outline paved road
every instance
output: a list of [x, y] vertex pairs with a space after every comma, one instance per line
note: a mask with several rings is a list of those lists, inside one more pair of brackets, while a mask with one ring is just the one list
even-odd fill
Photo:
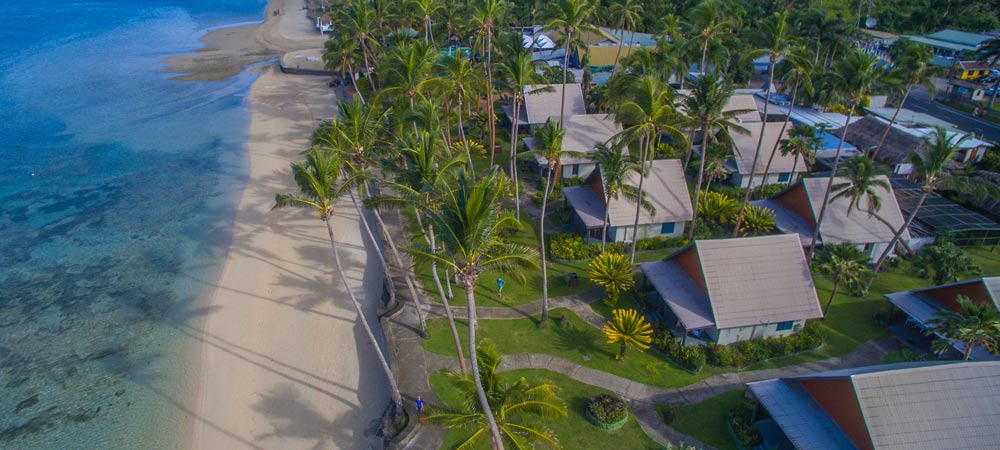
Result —
[[925, 88], [918, 86], [913, 89], [907, 100], [905, 107], [914, 111], [926, 113], [957, 125], [959, 129], [969, 132], [974, 132], [978, 136], [984, 136], [987, 140], [1000, 142], [1000, 125], [975, 117], [968, 114], [943, 105], [930, 99]]

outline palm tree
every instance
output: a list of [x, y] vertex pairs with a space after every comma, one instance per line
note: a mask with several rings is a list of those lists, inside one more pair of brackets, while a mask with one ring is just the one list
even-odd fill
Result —
[[923, 86], [933, 98], [935, 87], [931, 78], [941, 75], [941, 71], [938, 67], [930, 65], [934, 55], [931, 48], [923, 45], [914, 43], [908, 39], [899, 39], [893, 46], [896, 54], [893, 58], [893, 66], [894, 78], [899, 80], [903, 89], [903, 95], [889, 123], [882, 134], [876, 147], [871, 155], [872, 161], [876, 159], [885, 141], [908, 97], [913, 87], [917, 85]]
[[810, 246], [809, 259], [814, 255], [820, 226], [824, 218], [830, 196], [834, 178], [839, 169], [841, 151], [845, 140], [850, 121], [856, 109], [877, 83], [888, 80], [884, 70], [879, 65], [877, 57], [864, 54], [861, 50], [857, 49], [845, 55], [843, 60], [838, 60], [831, 75], [834, 81], [834, 85], [848, 107], [848, 112], [836, 151], [832, 168], [814, 230]]
[[603, 330], [609, 344], [620, 344], [619, 354], [615, 356], [617, 360], [624, 360], [627, 347], [633, 346], [641, 350], [648, 349], [652, 340], [653, 328], [636, 309], [613, 309], [612, 314], [613, 318], [604, 325]]
[[667, 134], [678, 142], [684, 142], [686, 137], [675, 127], [683, 122], [683, 116], [679, 113], [670, 87], [658, 78], [649, 75], [636, 78], [631, 78], [622, 101], [618, 105], [614, 113], [615, 121], [627, 125], [621, 135], [639, 144], [639, 162], [642, 167], [637, 196], [635, 220], [632, 229], [632, 244], [630, 260], [634, 263], [637, 240], [638, 225], [641, 209], [645, 201], [644, 192], [644, 181], [648, 173], [647, 161], [651, 163], [655, 143], [661, 135]]
[[[318, 134], [316, 138], [321, 144], [340, 152], [344, 171], [348, 176], [341, 188], [346, 190], [360, 217], [367, 234], [379, 254], [387, 277], [391, 276], [384, 262], [385, 258], [380, 246], [358, 201], [355, 191], [360, 195], [363, 201], [373, 196], [372, 187], [379, 179], [373, 171], [379, 164], [382, 150], [377, 142], [379, 134], [382, 130], [389, 110], [356, 101], [352, 102], [340, 101], [338, 105], [340, 118], [335, 120], [325, 129], [328, 133]], [[416, 283], [410, 273], [409, 266], [404, 263], [396, 245], [383, 220], [379, 208], [370, 208], [383, 235], [398, 268], [402, 274], [421, 326], [421, 336], [425, 338], [429, 336], [416, 288]]]
[[341, 79], [346, 80], [349, 73], [352, 86], [363, 103], [365, 100], [361, 91], [354, 86], [356, 72], [354, 68], [357, 63], [358, 49], [356, 42], [352, 39], [345, 39], [338, 35], [333, 35], [324, 43], [325, 51], [323, 58], [325, 66], [328, 70], [340, 69], [340, 73]]
[[[514, 182], [515, 194], [515, 215], [520, 221], [520, 197], [516, 158], [517, 136], [520, 118], [520, 108], [524, 101], [525, 89], [529, 86], [538, 86], [532, 89], [528, 94], [553, 89], [549, 86], [539, 86], [546, 83], [546, 79], [536, 70], [542, 63], [533, 61], [528, 53], [523, 51], [515, 51], [502, 61], [500, 68], [502, 77], [513, 97], [513, 117], [510, 136], [510, 175]], [[523, 50], [519, 38], [516, 46]]]
[[413, 44], [395, 47], [389, 52], [379, 72], [380, 81], [384, 86], [378, 93], [379, 97], [397, 98], [402, 97], [407, 99], [410, 112], [414, 111], [415, 98], [421, 95], [426, 87], [435, 83], [431, 76], [435, 61], [439, 57], [434, 49], [428, 44], [417, 42]]
[[565, 53], [563, 63], [563, 76], [559, 125], [561, 128], [565, 114], [565, 89], [569, 68], [569, 58], [572, 46], [579, 47], [579, 37], [576, 33], [596, 30], [589, 22], [594, 12], [595, 7], [591, 0], [556, 0], [549, 4], [546, 10], [547, 20], [545, 30], [560, 32]]
[[[417, 135], [404, 140], [400, 150], [409, 161], [395, 177], [395, 181], [384, 181], [385, 185], [398, 194], [384, 196], [372, 199], [373, 206], [380, 207], [413, 208], [414, 216], [421, 231], [424, 232], [429, 252], [436, 253], [438, 248], [433, 221], [424, 222], [425, 217], [429, 219], [428, 212], [438, 210], [440, 206], [437, 192], [445, 187], [452, 181], [455, 171], [465, 164], [461, 157], [452, 157], [439, 162], [439, 146], [434, 134], [427, 131], [421, 131]], [[448, 320], [462, 373], [467, 372], [459, 337], [448, 298], [442, 286], [438, 272], [436, 260], [430, 260], [430, 267], [433, 279]]]
[[424, 32], [425, 43], [429, 44], [433, 40], [432, 23], [432, 16], [436, 14], [444, 9], [444, 4], [439, 0], [409, 0], [409, 4], [413, 11], [422, 17], [422, 24]]
[[692, 35], [691, 39], [700, 44], [701, 56], [699, 70], [702, 75], [707, 73], [706, 63], [709, 46], [720, 34], [729, 32], [736, 24], [733, 20], [725, 17], [722, 8], [723, 4], [717, 0], [703, 0], [688, 13]]
[[[798, 162], [800, 159], [810, 165], [814, 159], [815, 153], [822, 141], [817, 135], [817, 130], [808, 125], [801, 124], [799, 125], [793, 125], [789, 132], [789, 138], [779, 140], [780, 151], [783, 156], [791, 155], [795, 158], [793, 163], [792, 172], [795, 175]], [[792, 184], [798, 180], [791, 180]]]
[[[609, 206], [612, 199], [616, 200], [623, 195], [627, 200], [638, 203], [639, 197], [638, 189], [628, 183], [629, 176], [633, 173], [642, 174], [642, 165], [627, 153], [623, 142], [618, 138], [607, 144], [600, 144], [595, 147], [595, 152], [590, 154], [590, 158], [595, 164], [600, 173], [604, 197], [605, 211], [602, 229], [602, 240], [601, 251], [604, 252], [606, 246], [609, 217]], [[651, 214], [655, 214], [655, 209], [650, 202], [643, 199], [644, 206]]]
[[[696, 186], [695, 206], [699, 203], [704, 177], [706, 157], [706, 150], [718, 141], [716, 133], [720, 134], [727, 145], [733, 142], [732, 133], [749, 134], [748, 130], [737, 123], [737, 116], [745, 111], [739, 110], [723, 111], [735, 89], [731, 84], [712, 74], [702, 76], [695, 80], [691, 94], [685, 101], [686, 113], [691, 119], [692, 126], [699, 125], [702, 131], [702, 155], [699, 165], [699, 173]], [[697, 223], [697, 209], [695, 209], [689, 232], [689, 240], [693, 239]], [[689, 151], [693, 152], [693, 142]]]
[[825, 245], [818, 253], [816, 261], [813, 265], [813, 269], [818, 273], [831, 276], [833, 283], [832, 291], [824, 309], [823, 317], [825, 321], [829, 313], [830, 308], [839, 288], [843, 285], [858, 285], [873, 274], [867, 265], [868, 257], [854, 245], [841, 243]]
[[929, 320], [925, 334], [941, 336], [932, 343], [932, 348], [936, 354], [943, 354], [957, 343], [962, 344], [963, 360], [968, 361], [975, 347], [979, 346], [995, 356], [1000, 346], [1000, 314], [994, 305], [989, 303], [977, 304], [972, 302], [970, 298], [960, 294], [957, 298], [959, 311], [944, 310], [936, 312], [933, 319]]
[[[550, 382], [531, 384], [523, 376], [512, 384], [504, 383], [499, 379], [498, 369], [502, 362], [502, 357], [490, 340], [484, 340], [477, 347], [479, 368], [492, 411], [495, 411], [497, 426], [501, 431], [502, 442], [520, 450], [534, 448], [536, 443], [555, 450], [561, 449], [558, 439], [553, 432], [532, 419], [538, 417], [553, 419], [564, 419], [567, 414], [567, 407], [557, 395], [559, 388]], [[433, 422], [439, 422], [449, 428], [469, 429], [473, 432], [459, 444], [457, 448], [475, 448], [491, 430], [481, 408], [477, 408], [476, 398], [477, 394], [476, 381], [467, 375], [449, 372], [447, 377], [467, 397], [460, 408], [435, 411], [426, 418]]]
[[489, 133], [489, 166], [493, 166], [496, 147], [496, 116], [494, 111], [493, 92], [494, 86], [492, 69], [493, 39], [496, 25], [503, 22], [511, 6], [506, 0], [478, 0], [473, 7], [474, 18], [481, 30], [486, 36], [485, 48], [486, 52], [485, 66], [487, 103], [487, 122]]
[[[634, 40], [634, 30], [637, 24], [641, 19], [641, 15], [643, 11], [643, 7], [639, 0], [622, 0], [621, 2], [612, 4], [608, 12], [609, 19], [620, 24], [621, 36], [615, 58], [611, 76], [612, 78], [617, 72], [618, 65], [625, 39], [625, 33], [631, 30]], [[632, 48], [632, 42], [630, 42], [630, 55]]]
[[358, 321], [364, 330], [390, 386], [390, 395], [394, 406], [393, 417], [398, 420], [402, 411], [402, 399], [394, 376], [383, 351], [372, 331], [363, 309], [348, 282], [342, 265], [332, 225], [330, 221], [334, 211], [334, 204], [340, 190], [337, 185], [340, 174], [341, 162], [333, 151], [323, 149], [313, 149], [308, 153], [305, 163], [291, 163], [292, 175], [301, 194], [276, 194], [274, 209], [289, 207], [314, 209], [326, 226], [338, 274], [356, 311]]
[[[748, 187], [743, 198], [734, 229], [734, 237], [738, 234], [745, 210], [753, 188], [753, 183], [756, 169], [768, 122], [768, 109], [775, 76], [775, 67], [779, 59], [787, 53], [792, 44], [789, 33], [787, 21], [788, 11], [776, 13], [764, 21], [759, 32], [761, 49], [747, 53], [744, 58], [749, 61], [761, 55], [767, 55], [769, 78], [765, 93], [765, 99], [763, 113], [764, 120], [761, 124], [760, 134], [750, 168]], [[761, 181], [761, 185], [767, 184], [766, 173]], [[774, 154], [773, 148], [767, 164], [769, 164]]]
[[352, 0], [348, 7], [343, 9], [344, 13], [339, 16], [340, 28], [344, 30], [345, 35], [358, 42], [358, 47], [361, 51], [366, 75], [373, 91], [377, 90], [372, 77], [373, 72], [372, 63], [378, 59], [372, 54], [372, 48], [378, 48], [379, 43], [375, 37], [376, 23], [377, 18], [375, 13], [369, 6], [369, 0]]
[[605, 304], [612, 306], [616, 306], [621, 293], [632, 288], [635, 282], [631, 264], [623, 255], [615, 252], [605, 252], [594, 258], [588, 265], [590, 269], [590, 279], [596, 284], [605, 288], [606, 295]]
[[[1000, 38], [995, 38], [983, 42], [977, 51], [976, 55], [976, 59], [982, 61], [986, 61], [991, 67], [995, 66], [1000, 59]], [[1000, 90], [1000, 76], [993, 82], [993, 92], [987, 106], [987, 111], [992, 111], [997, 97]]]
[[[879, 190], [888, 195], [891, 188], [884, 170], [879, 166], [875, 165], [870, 159], [860, 155], [849, 158], [845, 163], [841, 174], [847, 181], [836, 184], [832, 187], [834, 200], [844, 198], [849, 200], [847, 215], [853, 210], [861, 211], [874, 218], [887, 227], [890, 231], [895, 232], [894, 226], [878, 214], [882, 206]], [[901, 241], [908, 251], [910, 251], [908, 245], [905, 241]], [[862, 202], [866, 203], [866, 207], [862, 209]]]
[[441, 59], [442, 75], [437, 82], [443, 85], [448, 97], [452, 98], [456, 103], [456, 108], [458, 119], [459, 134], [466, 154], [466, 161], [470, 175], [474, 173], [470, 147], [465, 135], [463, 118], [465, 107], [465, 101], [473, 97], [475, 89], [482, 83], [477, 74], [470, 64], [468, 59], [460, 56], [449, 56]]
[[492, 168], [486, 175], [476, 182], [472, 182], [464, 171], [460, 172], [453, 186], [439, 191], [441, 198], [441, 207], [439, 211], [430, 211], [431, 220], [440, 231], [445, 250], [440, 253], [431, 252], [426, 248], [411, 248], [410, 253], [450, 268], [458, 275], [465, 290], [467, 305], [468, 338], [470, 365], [481, 412], [489, 427], [494, 449], [502, 449], [502, 438], [483, 384], [476, 355], [477, 313], [475, 295], [475, 286], [480, 275], [492, 272], [499, 272], [521, 280], [525, 269], [537, 268], [536, 255], [532, 250], [522, 245], [502, 242], [501, 235], [506, 230], [520, 228], [520, 224], [512, 215], [501, 212], [501, 203], [508, 190], [503, 174]]
[[774, 229], [776, 217], [776, 213], [772, 210], [766, 207], [753, 205], [749, 205], [744, 209], [745, 213], [744, 219], [738, 230], [737, 236], [755, 236], [770, 233]]
[[542, 327], [548, 324], [548, 300], [545, 233], [545, 221], [547, 214], [548, 199], [554, 187], [554, 179], [560, 169], [562, 156], [583, 156], [578, 152], [567, 151], [562, 148], [562, 143], [565, 131], [553, 122], [549, 120], [535, 132], [533, 137], [535, 150], [523, 153], [522, 157], [526, 158], [543, 157], [546, 161], [547, 169], [543, 193], [541, 214], [539, 220], [539, 239], [541, 248], [543, 296], [541, 319]]
[[925, 156], [921, 156], [918, 152], [913, 152], [908, 155], [908, 162], [913, 165], [913, 176], [921, 186], [921, 196], [905, 222], [896, 232], [886, 248], [879, 257], [876, 263], [874, 271], [878, 273], [884, 261], [899, 240], [905, 230], [907, 230], [919, 211], [927, 197], [938, 188], [972, 195], [981, 199], [985, 197], [1000, 198], [1000, 188], [985, 180], [962, 175], [950, 174], [947, 165], [960, 150], [960, 145], [972, 136], [967, 134], [958, 139], [956, 134], [950, 134], [943, 128], [937, 127], [932, 138], [925, 138], [928, 143]]

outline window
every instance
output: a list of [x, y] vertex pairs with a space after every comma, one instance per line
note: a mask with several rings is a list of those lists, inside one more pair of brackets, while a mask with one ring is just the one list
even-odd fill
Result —
[[577, 164], [571, 164], [573, 165], [569, 165], [569, 171], [572, 176], [578, 176], [579, 174], [579, 165]]
[[782, 322], [778, 323], [776, 327], [776, 331], [782, 331], [791, 330], [793, 327], [794, 321], [788, 321], [786, 322]]
[[675, 224], [673, 223], [663, 223], [661, 226], [661, 234], [671, 234], [673, 233], [675, 228]]
[[786, 183], [790, 180], [791, 176], [791, 173], [780, 173], [778, 178], [778, 182], [781, 183]]

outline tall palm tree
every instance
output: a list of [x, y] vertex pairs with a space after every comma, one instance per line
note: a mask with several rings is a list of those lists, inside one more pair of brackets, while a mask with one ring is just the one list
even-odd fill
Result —
[[[490, 402], [491, 409], [495, 411], [497, 425], [504, 443], [518, 449], [532, 449], [537, 444], [557, 450], [562, 449], [553, 431], [530, 419], [538, 417], [554, 419], [566, 418], [567, 410], [565, 403], [557, 396], [559, 388], [550, 382], [531, 384], [523, 376], [512, 384], [501, 382], [498, 371], [503, 359], [491, 341], [483, 340], [477, 347], [479, 368]], [[459, 444], [457, 448], [475, 448], [491, 430], [481, 410], [477, 408], [475, 380], [467, 375], [448, 372], [447, 377], [467, 397], [461, 408], [436, 410], [427, 419], [433, 422], [439, 422], [449, 428], [472, 429], [473, 433]]]
[[471, 151], [465, 133], [463, 120], [466, 102], [473, 98], [477, 88], [482, 82], [476, 72], [470, 64], [468, 59], [460, 56], [448, 56], [441, 59], [440, 65], [441, 69], [441, 76], [437, 82], [442, 84], [447, 96], [455, 102], [458, 120], [459, 133], [466, 156], [469, 173], [474, 175], [474, 169], [472, 163]]
[[431, 252], [426, 247], [410, 249], [414, 255], [429, 260], [435, 260], [440, 264], [451, 269], [458, 275], [465, 290], [467, 305], [468, 340], [470, 365], [481, 412], [489, 426], [494, 449], [503, 449], [503, 441], [487, 395], [484, 389], [476, 354], [477, 312], [475, 294], [475, 286], [480, 275], [492, 272], [498, 272], [521, 280], [525, 269], [537, 268], [536, 255], [532, 250], [522, 245], [506, 243], [500, 237], [507, 229], [520, 229], [520, 223], [511, 215], [502, 212], [501, 203], [508, 190], [507, 183], [501, 172], [491, 169], [487, 174], [476, 182], [472, 182], [464, 171], [460, 172], [453, 186], [438, 192], [441, 197], [441, 210], [429, 212], [432, 221], [440, 231], [445, 250], [440, 253]]
[[891, 119], [889, 125], [882, 134], [876, 147], [871, 155], [872, 161], [876, 159], [885, 141], [908, 97], [913, 87], [918, 85], [924, 87], [932, 97], [935, 90], [932, 78], [941, 75], [941, 69], [930, 64], [935, 55], [931, 48], [923, 45], [914, 43], [908, 39], [899, 39], [894, 45], [896, 55], [893, 59], [893, 66], [894, 78], [900, 81], [903, 90], [903, 94]]
[[[701, 194], [704, 177], [706, 158], [706, 150], [718, 142], [717, 133], [722, 136], [723, 142], [729, 145], [733, 142], [732, 133], [749, 134], [748, 130], [740, 125], [737, 120], [738, 115], [745, 111], [739, 110], [723, 111], [734, 91], [735, 87], [714, 74], [708, 74], [698, 78], [694, 83], [689, 97], [685, 99], [685, 107], [690, 118], [692, 126], [699, 126], [702, 131], [702, 156], [700, 160], [694, 205], [697, 205]], [[689, 232], [689, 239], [693, 239], [697, 224], [697, 207], [695, 209]], [[693, 151], [693, 141], [691, 145]]]
[[702, 75], [708, 72], [706, 66], [709, 47], [721, 34], [729, 32], [736, 24], [734, 20], [726, 17], [723, 8], [724, 3], [717, 0], [704, 0], [689, 12], [688, 16], [691, 33], [691, 39], [699, 44], [701, 51], [699, 70]]
[[[625, 35], [627, 31], [632, 31], [632, 40], [634, 40], [634, 36], [636, 24], [641, 20], [641, 15], [643, 11], [643, 7], [639, 0], [622, 0], [611, 5], [608, 12], [609, 19], [620, 24], [621, 36], [614, 61], [611, 77], [617, 74], [618, 64], [625, 41]], [[630, 40], [630, 55], [632, 48], [632, 43]]]
[[[789, 132], [789, 137], [778, 141], [779, 148], [782, 155], [786, 156], [790, 155], [795, 158], [793, 163], [792, 172], [795, 175], [798, 162], [800, 159], [810, 165], [814, 159], [814, 155], [822, 141], [817, 135], [817, 130], [808, 125], [803, 124], [799, 125], [794, 125]], [[792, 184], [798, 180], [791, 180]]]
[[[374, 196], [372, 185], [377, 183], [380, 178], [374, 172], [384, 149], [378, 143], [378, 137], [383, 128], [389, 110], [356, 101], [352, 102], [340, 101], [338, 105], [340, 118], [334, 120], [324, 133], [317, 134], [316, 138], [320, 144], [340, 152], [343, 169], [347, 176], [342, 187], [351, 199], [361, 219], [362, 224], [369, 238], [377, 250], [384, 264], [385, 257], [359, 202], [356, 193], [364, 200]], [[382, 218], [379, 208], [370, 208], [372, 213], [398, 268], [402, 274], [421, 327], [421, 337], [429, 337], [415, 282], [409, 270], [410, 266], [404, 263], [397, 247]], [[383, 266], [384, 270], [388, 271], [388, 266]]]
[[313, 149], [308, 153], [305, 163], [291, 163], [293, 177], [300, 192], [299, 194], [276, 194], [274, 209], [289, 207], [314, 209], [326, 226], [338, 274], [357, 314], [358, 319], [377, 358], [390, 386], [390, 394], [394, 407], [393, 414], [397, 421], [402, 411], [402, 400], [397, 383], [382, 349], [373, 333], [362, 307], [348, 283], [341, 261], [332, 225], [330, 221], [334, 211], [334, 204], [338, 197], [341, 161], [333, 151], [322, 149]]
[[687, 140], [677, 127], [685, 121], [675, 102], [673, 92], [670, 87], [658, 78], [649, 75], [632, 79], [614, 113], [615, 121], [627, 125], [621, 135], [638, 144], [642, 169], [638, 189], [635, 219], [632, 229], [632, 245], [630, 259], [634, 263], [637, 240], [638, 224], [641, 210], [644, 200], [644, 181], [648, 173], [647, 162], [651, 163], [655, 143], [661, 135], [668, 135], [678, 143]]
[[[847, 198], [849, 202], [847, 212], [848, 216], [852, 210], [857, 210], [865, 213], [870, 217], [874, 218], [888, 228], [891, 232], [895, 232], [896, 228], [879, 214], [882, 207], [880, 193], [889, 194], [891, 187], [887, 179], [885, 170], [864, 156], [859, 155], [852, 157], [845, 161], [843, 169], [840, 175], [846, 178], [845, 182], [836, 184], [832, 187], [834, 200], [842, 198]], [[909, 246], [905, 241], [901, 241], [909, 253]], [[862, 202], [867, 206], [862, 208]]]
[[960, 294], [957, 298], [960, 311], [944, 310], [934, 313], [934, 318], [929, 321], [925, 334], [943, 336], [932, 343], [932, 349], [938, 354], [944, 353], [953, 346], [955, 342], [961, 343], [963, 348], [963, 360], [968, 361], [971, 357], [973, 349], [978, 345], [995, 356], [1000, 346], [1000, 314], [994, 305], [989, 303], [977, 304], [972, 302], [970, 298]]
[[565, 52], [563, 62], [563, 76], [559, 124], [561, 128], [565, 114], [565, 86], [567, 82], [569, 67], [569, 57], [573, 47], [579, 47], [580, 40], [578, 33], [589, 31], [596, 31], [595, 27], [589, 23], [596, 7], [591, 0], [555, 0], [546, 7], [547, 22], [545, 27], [546, 31], [558, 31], [561, 35], [561, 39]]
[[521, 157], [528, 158], [542, 157], [546, 160], [547, 172], [545, 176], [545, 183], [543, 188], [542, 207], [539, 223], [539, 232], [542, 263], [542, 285], [543, 297], [542, 302], [541, 325], [545, 326], [548, 322], [548, 301], [545, 227], [548, 199], [555, 185], [554, 180], [561, 167], [561, 158], [565, 156], [579, 157], [583, 155], [579, 152], [568, 151], [563, 149], [562, 142], [566, 132], [551, 120], [549, 120], [535, 132], [533, 138], [535, 150], [523, 153]]
[[474, 18], [486, 37], [485, 45], [486, 53], [485, 65], [487, 104], [487, 122], [489, 134], [489, 166], [493, 166], [496, 147], [496, 115], [494, 111], [493, 93], [494, 87], [492, 55], [493, 57], [493, 38], [497, 24], [503, 23], [511, 7], [510, 3], [505, 0], [477, 0], [473, 7]]
[[[412, 208], [417, 223], [426, 240], [429, 252], [436, 253], [438, 249], [434, 225], [429, 219], [429, 211], [437, 211], [440, 207], [440, 199], [437, 192], [447, 186], [454, 178], [455, 172], [465, 164], [461, 157], [455, 157], [439, 160], [440, 146], [435, 134], [427, 131], [420, 131], [417, 135], [404, 139], [400, 150], [409, 162], [397, 173], [395, 180], [383, 182], [395, 195], [385, 195], [371, 200], [376, 207]], [[445, 310], [462, 373], [467, 371], [458, 333], [448, 298], [444, 290], [438, 273], [436, 260], [430, 260], [432, 276], [438, 293]]]
[[[340, 73], [341, 79], [347, 80], [349, 73], [352, 86], [355, 79], [356, 72], [355, 67], [359, 55], [357, 43], [352, 39], [345, 39], [341, 35], [335, 34], [328, 39], [324, 44], [324, 53], [323, 58], [325, 66], [328, 70], [340, 69]], [[364, 97], [360, 90], [354, 86], [357, 94], [363, 103], [365, 101]]]
[[[520, 204], [519, 179], [517, 171], [517, 136], [520, 118], [520, 109], [524, 100], [525, 90], [528, 86], [532, 86], [529, 94], [546, 90], [551, 90], [550, 86], [545, 85], [546, 79], [537, 70], [541, 63], [533, 61], [527, 52], [521, 51], [514, 51], [503, 60], [500, 67], [501, 76], [513, 98], [513, 117], [510, 135], [510, 175], [514, 182], [515, 210], [515, 216], [520, 220]], [[517, 45], [523, 50], [519, 38]]]
[[832, 277], [833, 285], [830, 296], [824, 308], [823, 319], [825, 320], [828, 316], [830, 308], [839, 288], [843, 285], [858, 285], [871, 276], [871, 271], [867, 265], [868, 258], [863, 252], [852, 244], [826, 244], [818, 254], [816, 262], [812, 265], [815, 271]]
[[370, 8], [368, 0], [352, 0], [346, 8], [342, 9], [343, 13], [337, 17], [340, 25], [339, 29], [343, 29], [345, 34], [357, 42], [362, 55], [366, 76], [373, 91], [377, 90], [372, 76], [373, 72], [372, 64], [378, 60], [372, 51], [378, 48], [379, 43], [376, 38], [377, 18], [375, 12]]
[[824, 218], [831, 192], [835, 175], [838, 173], [841, 153], [851, 119], [856, 109], [877, 84], [888, 80], [887, 73], [880, 67], [877, 57], [865, 54], [860, 49], [855, 49], [836, 62], [832, 73], [833, 85], [847, 107], [848, 111], [834, 158], [834, 161], [814, 230], [810, 245], [809, 258], [811, 259], [814, 254], [820, 226]]
[[[607, 144], [598, 144], [590, 157], [600, 172], [604, 196], [605, 212], [603, 221], [601, 251], [604, 252], [606, 246], [609, 217], [609, 206], [612, 199], [616, 200], [622, 196], [633, 202], [639, 202], [639, 194], [637, 188], [627, 182], [631, 173], [642, 174], [642, 166], [640, 162], [628, 154], [623, 141], [618, 138]], [[653, 207], [650, 202], [645, 201], [647, 210]], [[649, 213], [655, 214], [655, 210]]]
[[[763, 113], [764, 120], [761, 124], [761, 131], [751, 164], [748, 186], [743, 198], [734, 229], [734, 238], [738, 234], [745, 210], [753, 188], [753, 182], [768, 122], [768, 110], [770, 103], [770, 95], [773, 89], [775, 74], [775, 67], [779, 59], [787, 54], [792, 44], [787, 18], [788, 18], [788, 11], [776, 13], [765, 20], [758, 33], [761, 49], [749, 52], [744, 56], [748, 61], [761, 55], [767, 55], [769, 78], [765, 93], [765, 99]], [[761, 181], [762, 185], [767, 183], [766, 173]], [[767, 164], [773, 159], [774, 151], [773, 148]]]
[[908, 229], [928, 196], [938, 188], [972, 195], [981, 199], [985, 197], [1000, 198], [1000, 188], [986, 180], [950, 173], [948, 165], [959, 151], [962, 143], [972, 137], [964, 134], [960, 139], [956, 133], [950, 135], [944, 128], [938, 127], [930, 138], [925, 138], [928, 144], [925, 157], [916, 152], [908, 154], [908, 161], [913, 167], [913, 176], [921, 186], [921, 196], [904, 223], [896, 232], [886, 248], [879, 257], [875, 266], [875, 274], [880, 270], [886, 258], [894, 248], [904, 231]]
[[378, 93], [378, 97], [403, 98], [407, 100], [410, 112], [414, 111], [415, 100], [428, 86], [433, 84], [432, 72], [436, 60], [438, 56], [434, 48], [427, 44], [418, 41], [412, 44], [395, 47], [387, 54], [384, 63], [380, 66], [379, 73], [380, 82], [384, 86]]
[[440, 0], [409, 0], [409, 5], [412, 10], [422, 18], [422, 24], [424, 33], [425, 43], [429, 44], [433, 40], [432, 21], [432, 16], [438, 13], [444, 9], [444, 3]]

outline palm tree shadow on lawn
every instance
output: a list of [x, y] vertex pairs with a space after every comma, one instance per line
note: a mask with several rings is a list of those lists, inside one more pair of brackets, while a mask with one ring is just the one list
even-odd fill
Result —
[[609, 358], [613, 358], [615, 354], [605, 348], [605, 344], [601, 335], [585, 329], [576, 327], [578, 325], [572, 323], [560, 324], [558, 317], [549, 325], [556, 336], [555, 344], [558, 349], [579, 354], [583, 357], [601, 356]]

